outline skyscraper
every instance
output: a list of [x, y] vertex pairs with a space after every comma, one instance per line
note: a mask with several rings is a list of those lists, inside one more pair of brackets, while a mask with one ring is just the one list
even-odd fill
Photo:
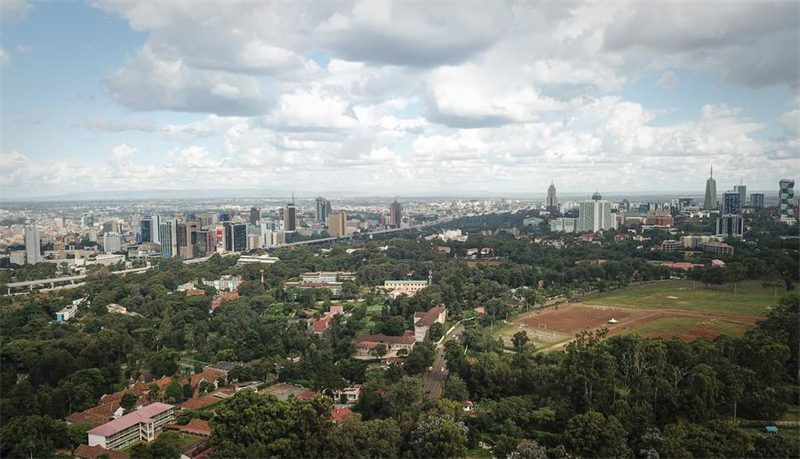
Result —
[[614, 215], [611, 211], [611, 202], [603, 200], [587, 200], [579, 203], [579, 215], [577, 225], [577, 230], [582, 231], [597, 232], [603, 230], [607, 230], [616, 229], [616, 219]]
[[257, 207], [252, 207], [250, 210], [250, 223], [254, 225], [258, 225], [258, 223], [261, 219], [261, 209]]
[[108, 232], [103, 234], [103, 251], [106, 253], [113, 253], [121, 251], [121, 234], [114, 232]]
[[764, 207], [764, 194], [762, 193], [751, 193], [750, 198], [750, 205], [754, 207]]
[[331, 212], [331, 206], [330, 202], [326, 199], [322, 197], [317, 197], [315, 201], [315, 218], [317, 222], [324, 223], [328, 223], [328, 217]]
[[178, 255], [177, 236], [177, 223], [173, 220], [166, 220], [159, 225], [159, 236], [162, 258], [171, 258]]
[[592, 196], [592, 200], [594, 201], [598, 201], [602, 200], [602, 194], [601, 196], [597, 190]]
[[25, 249], [26, 253], [26, 264], [36, 264], [42, 262], [43, 258], [41, 254], [40, 233], [35, 221], [26, 225], [24, 232]]
[[716, 235], [731, 238], [738, 238], [743, 236], [743, 217], [739, 214], [726, 214], [716, 218]]
[[713, 177], [713, 167], [712, 165], [710, 177], [707, 181], [706, 185], [704, 205], [703, 206], [703, 210], [716, 210], [717, 206], [717, 202], [716, 183]]
[[549, 213], [554, 213], [558, 212], [558, 202], [556, 194], [556, 188], [551, 180], [551, 184], [548, 189], [546, 209]]
[[160, 243], [159, 232], [160, 234], [160, 218], [157, 214], [152, 216], [146, 216], [141, 218], [141, 238], [142, 242], [147, 242]]
[[390, 205], [390, 216], [389, 223], [391, 227], [397, 228], [401, 228], [402, 212], [402, 207], [400, 203], [395, 199]]
[[176, 231], [178, 254], [182, 259], [193, 259], [198, 251], [197, 246], [197, 234], [199, 230], [199, 222], [191, 221], [189, 222], [185, 222], [177, 223], [177, 227]]
[[346, 236], [346, 228], [347, 216], [345, 212], [341, 211], [335, 211], [330, 213], [328, 218], [329, 234], [332, 237]]
[[241, 224], [237, 224], [230, 222], [224, 222], [225, 236], [225, 249], [229, 252], [243, 252], [247, 251], [247, 225], [243, 223]]
[[741, 185], [738, 185], [734, 186], [734, 191], [738, 193], [739, 195], [739, 201], [741, 206], [747, 205], [746, 204], [746, 190], [747, 186], [739, 184]]
[[793, 189], [794, 185], [794, 180], [788, 179], [782, 179], [779, 183], [780, 188], [779, 191], [779, 213], [781, 221], [790, 222], [794, 220], [793, 212], [794, 200], [794, 193]]
[[741, 211], [741, 195], [739, 191], [728, 191], [723, 194], [721, 214], [739, 214]]
[[297, 226], [296, 217], [296, 208], [293, 201], [292, 203], [286, 205], [283, 212], [284, 230], [288, 232], [292, 232], [296, 231], [296, 224]]

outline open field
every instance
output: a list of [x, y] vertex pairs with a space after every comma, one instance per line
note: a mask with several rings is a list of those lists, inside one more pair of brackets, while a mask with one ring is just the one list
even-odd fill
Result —
[[291, 396], [296, 396], [303, 393], [307, 391], [307, 389], [289, 384], [281, 383], [277, 383], [258, 392], [261, 394], [269, 394], [273, 395], [280, 400], [287, 400]]
[[668, 318], [657, 319], [628, 331], [647, 338], [671, 338], [676, 337], [686, 342], [699, 337], [711, 339], [723, 334], [734, 337], [741, 337], [749, 327], [741, 323], [728, 322], [724, 320], [720, 320], [691, 317], [672, 317]]
[[663, 282], [641, 285], [587, 297], [582, 300], [586, 305], [609, 306], [621, 308], [636, 308], [681, 310], [720, 315], [737, 315], [766, 316], [770, 308], [777, 303], [772, 290], [762, 288], [760, 281], [742, 282], [738, 289], [738, 294], [734, 294], [732, 286], [726, 285], [706, 288], [699, 283], [693, 288], [692, 281], [674, 280]]

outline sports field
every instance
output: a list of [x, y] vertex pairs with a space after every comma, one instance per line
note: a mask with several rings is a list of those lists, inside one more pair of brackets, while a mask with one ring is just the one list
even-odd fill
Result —
[[776, 304], [772, 289], [764, 289], [759, 281], [741, 282], [736, 295], [731, 284], [707, 288], [698, 282], [694, 287], [692, 281], [674, 280], [630, 287], [603, 294], [594, 295], [583, 299], [583, 303], [589, 305], [610, 306], [622, 308], [636, 308], [680, 310], [723, 315], [737, 315], [766, 316], [770, 308]]
[[628, 332], [649, 338], [669, 338], [676, 337], [685, 341], [692, 340], [699, 337], [711, 339], [723, 334], [733, 337], [741, 337], [749, 328], [746, 324], [730, 322], [720, 319], [710, 319], [691, 317], [670, 317], [651, 321]]

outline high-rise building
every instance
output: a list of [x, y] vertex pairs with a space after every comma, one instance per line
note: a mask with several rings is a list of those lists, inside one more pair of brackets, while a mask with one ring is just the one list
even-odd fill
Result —
[[402, 212], [402, 207], [400, 203], [395, 199], [390, 205], [390, 212], [389, 225], [395, 228], [401, 228]]
[[598, 201], [602, 200], [602, 194], [601, 196], [597, 190], [592, 196], [592, 200], [594, 201]]
[[722, 206], [721, 213], [730, 215], [733, 214], [739, 214], [741, 211], [741, 194], [737, 191], [728, 191], [722, 194]]
[[346, 230], [347, 216], [344, 211], [335, 211], [330, 213], [328, 217], [329, 235], [332, 237], [338, 237], [346, 235]]
[[223, 222], [225, 233], [225, 250], [229, 252], [247, 252], [247, 225], [243, 223], [237, 224], [230, 222]]
[[141, 238], [142, 242], [147, 242], [160, 243], [159, 234], [160, 236], [160, 218], [157, 214], [152, 216], [146, 216], [141, 219]]
[[115, 253], [121, 251], [121, 234], [114, 232], [106, 232], [103, 236], [103, 251], [106, 253]]
[[296, 210], [294, 196], [292, 196], [292, 201], [285, 206], [283, 210], [284, 231], [289, 232], [293, 232], [297, 230]]
[[717, 202], [716, 183], [713, 177], [713, 167], [712, 165], [710, 176], [706, 183], [705, 196], [703, 210], [707, 210], [709, 211], [717, 209]]
[[750, 205], [754, 207], [764, 207], [764, 194], [762, 193], [751, 193], [750, 196]]
[[162, 258], [171, 258], [178, 255], [177, 236], [177, 223], [173, 220], [167, 220], [159, 224], [159, 238], [161, 249]]
[[779, 191], [779, 213], [781, 221], [790, 222], [794, 220], [793, 212], [794, 202], [794, 192], [793, 188], [795, 183], [794, 180], [788, 179], [782, 179], [779, 183], [780, 188]]
[[43, 258], [41, 254], [40, 232], [35, 222], [25, 225], [24, 234], [26, 261], [27, 264], [36, 264], [42, 262]]
[[603, 230], [607, 230], [616, 229], [617, 226], [615, 217], [611, 211], [612, 202], [604, 200], [587, 200], [579, 203], [579, 214], [577, 224], [577, 231], [582, 231], [597, 232]]
[[556, 194], [556, 188], [551, 180], [551, 183], [548, 189], [546, 208], [547, 211], [551, 213], [558, 213], [558, 202]]
[[258, 225], [258, 223], [261, 219], [261, 209], [256, 207], [252, 207], [250, 210], [250, 223], [253, 225]]
[[732, 238], [738, 238], [743, 236], [743, 219], [741, 215], [737, 214], [726, 214], [716, 218], [716, 235]]
[[176, 234], [177, 239], [178, 255], [184, 259], [192, 259], [198, 254], [197, 244], [199, 225], [197, 221], [191, 221], [189, 222], [185, 222], [177, 223]]
[[746, 197], [747, 195], [746, 190], [747, 186], [739, 184], [741, 185], [738, 185], [734, 186], [734, 191], [738, 193], [740, 197], [739, 198], [740, 205], [742, 206], [746, 205]]
[[315, 221], [322, 223], [327, 223], [329, 214], [331, 213], [331, 206], [330, 201], [322, 197], [317, 197], [315, 201]]

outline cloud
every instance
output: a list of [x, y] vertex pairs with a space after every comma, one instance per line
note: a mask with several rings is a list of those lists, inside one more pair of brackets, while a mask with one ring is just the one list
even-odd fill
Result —
[[34, 115], [22, 115], [14, 117], [14, 123], [21, 125], [38, 125], [42, 124], [43, 120], [42, 116]]
[[28, 157], [17, 151], [12, 151], [9, 153], [0, 153], [0, 168], [12, 168], [19, 167], [28, 163], [29, 160]]
[[656, 82], [656, 85], [666, 89], [672, 89], [676, 86], [678, 79], [677, 74], [672, 71], [667, 71], [662, 74]]
[[788, 130], [797, 134], [800, 130], [800, 109], [794, 109], [784, 113], [776, 119], [777, 122]]
[[24, 20], [30, 11], [34, 8], [33, 5], [24, 0], [3, 0], [0, 4], [0, 20], [5, 21], [9, 21], [11, 22]]
[[17, 44], [16, 47], [17, 52], [22, 53], [26, 53], [30, 52], [33, 48], [32, 46], [23, 44]]
[[2, 48], [0, 48], [0, 65], [4, 65], [10, 63], [11, 61], [11, 57], [9, 53], [5, 50]]
[[113, 164], [121, 164], [127, 160], [130, 160], [139, 149], [131, 147], [126, 144], [122, 144], [115, 147], [111, 150], [110, 161]]
[[156, 129], [154, 121], [147, 119], [139, 119], [121, 120], [109, 119], [101, 117], [88, 117], [78, 122], [73, 124], [73, 127], [78, 127], [97, 132], [113, 132], [136, 131], [152, 132]]
[[176, 124], [169, 124], [160, 129], [162, 137], [171, 140], [186, 142], [205, 137], [211, 137], [217, 135], [219, 130], [246, 121], [246, 118], [240, 117], [222, 117], [212, 114], [199, 121], [180, 125]]

